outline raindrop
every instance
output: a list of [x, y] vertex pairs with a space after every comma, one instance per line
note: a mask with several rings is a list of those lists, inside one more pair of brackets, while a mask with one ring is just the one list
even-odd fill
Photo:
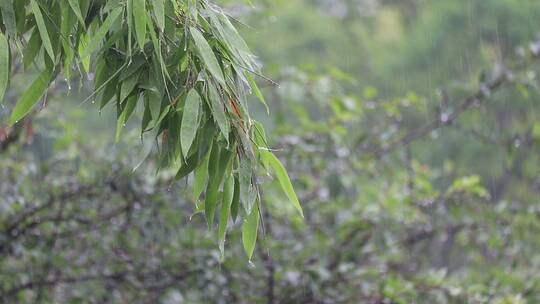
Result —
[[519, 138], [514, 141], [514, 146], [516, 149], [520, 148], [521, 144], [521, 140]]
[[445, 112], [441, 113], [440, 118], [441, 123], [446, 124], [448, 122], [449, 118], [449, 114], [447, 113], [443, 113]]

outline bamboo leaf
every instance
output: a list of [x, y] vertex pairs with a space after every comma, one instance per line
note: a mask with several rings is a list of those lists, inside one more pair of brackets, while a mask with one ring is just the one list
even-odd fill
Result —
[[190, 32], [192, 37], [199, 52], [201, 58], [205, 65], [212, 75], [219, 83], [225, 87], [226, 85], [223, 73], [212, 49], [202, 34], [198, 29], [194, 27], [190, 27]]
[[246, 213], [250, 214], [252, 210], [256, 197], [254, 194], [255, 190], [251, 179], [253, 175], [253, 171], [251, 162], [250, 158], [245, 157], [240, 158], [238, 171], [239, 171], [240, 196], [240, 200]]
[[163, 31], [165, 27], [165, 11], [164, 0], [153, 0], [153, 4], [154, 14], [156, 19], [156, 23], [160, 30]]
[[201, 100], [200, 96], [195, 89], [191, 89], [186, 98], [186, 102], [184, 108], [181, 127], [180, 136], [182, 151], [183, 155], [187, 156], [190, 149], [195, 138], [198, 127], [199, 117], [199, 111], [201, 104]]
[[226, 174], [226, 178], [223, 187], [223, 194], [222, 205], [220, 215], [220, 220], [218, 230], [218, 236], [219, 248], [223, 259], [224, 253], [224, 248], [225, 240], [227, 229], [228, 221], [230, 216], [231, 206], [233, 201], [234, 189], [234, 177], [230, 174]]
[[190, 156], [180, 168], [177, 173], [175, 177], [178, 180], [184, 178], [196, 168], [198, 164], [197, 161], [197, 155], [195, 154], [191, 156]]
[[85, 21], [81, 11], [80, 5], [78, 0], [68, 0], [69, 4], [79, 21], [84, 28], [85, 26]]
[[256, 243], [258, 231], [259, 221], [260, 217], [258, 203], [256, 203], [251, 213], [247, 217], [244, 222], [242, 226], [242, 238], [244, 249], [250, 261], [253, 255]]
[[139, 96], [138, 95], [134, 95], [129, 98], [128, 99], [124, 108], [118, 118], [117, 123], [115, 142], [119, 142], [121, 133], [127, 122], [129, 118], [133, 112], [138, 101]]
[[120, 93], [120, 97], [118, 101], [119, 102], [123, 102], [130, 94], [134, 90], [138, 83], [141, 72], [142, 71], [136, 72], [138, 73], [133, 74], [123, 81], [121, 85]]
[[212, 83], [209, 86], [209, 96], [208, 96], [210, 108], [212, 112], [213, 117], [216, 121], [220, 130], [227, 142], [229, 141], [230, 125], [229, 119], [226, 114], [225, 109], [220, 96], [217, 90]]
[[202, 163], [196, 168], [194, 173], [195, 177], [194, 185], [193, 186], [193, 195], [195, 200], [198, 200], [203, 191], [207, 181], [208, 173], [208, 166], [210, 154], [211, 153], [207, 153], [204, 158]]
[[45, 49], [49, 56], [54, 63], [56, 57], [54, 52], [49, 34], [39, 5], [35, 0], [30, 1], [32, 11], [34, 15], [37, 27], [39, 31]]
[[283, 191], [289, 199], [289, 200], [300, 214], [303, 218], [303, 210], [298, 199], [291, 182], [289, 177], [285, 169], [282, 164], [279, 160], [274, 154], [269, 151], [261, 150], [261, 157], [264, 161], [268, 163], [273, 170], [276, 176]]
[[146, 26], [147, 21], [146, 20], [146, 0], [133, 0], [133, 14], [136, 38], [138, 43], [141, 50], [143, 50], [145, 44], [147, 27]]
[[123, 10], [120, 6], [111, 11], [101, 26], [80, 53], [81, 58], [89, 57], [93, 51], [97, 48], [108, 32]]
[[240, 184], [238, 179], [235, 175], [234, 180], [234, 193], [231, 206], [231, 217], [234, 223], [236, 221], [240, 207]]
[[5, 35], [0, 32], [0, 105], [2, 102], [9, 83], [10, 75], [10, 50], [9, 43]]
[[218, 194], [218, 190], [231, 157], [232, 153], [225, 149], [220, 148], [218, 143], [214, 142], [211, 155], [210, 156], [208, 170], [208, 175], [210, 176], [208, 184], [205, 202], [205, 214], [209, 228], [212, 228], [217, 204]]
[[24, 93], [21, 97], [17, 102], [11, 116], [10, 122], [11, 126], [17, 122], [32, 110], [32, 109], [46, 91], [50, 83], [50, 80], [52, 76], [52, 72], [49, 70], [44, 70], [38, 77], [30, 86]]
[[257, 84], [253, 78], [249, 73], [246, 73], [246, 76], [249, 84], [251, 88], [260, 102], [263, 104], [266, 110], [267, 114], [269, 114], [269, 108], [265, 100], [264, 96], [261, 92]]
[[219, 185], [220, 181], [218, 172], [220, 157], [220, 149], [218, 144], [214, 142], [211, 152], [209, 160], [208, 171], [209, 178], [204, 205], [205, 209], [205, 215], [206, 219], [209, 229], [211, 229], [213, 225], [216, 206], [217, 206], [218, 190]]
[[5, 27], [8, 34], [12, 37], [16, 37], [17, 35], [16, 21], [16, 17], [13, 5], [13, 1], [11, 0], [0, 0], [0, 8], [1, 10], [3, 23]]

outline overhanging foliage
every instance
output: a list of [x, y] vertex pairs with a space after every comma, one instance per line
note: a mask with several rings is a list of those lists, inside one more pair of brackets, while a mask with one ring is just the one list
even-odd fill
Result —
[[20, 0], [14, 1], [4, 0], [0, 2], [2, 17], [2, 33], [0, 37], [0, 96], [4, 95], [8, 86], [12, 61], [20, 57], [26, 69], [35, 66], [41, 71], [39, 75], [17, 102], [11, 116], [11, 123], [15, 124], [30, 112], [46, 93], [50, 84], [61, 74], [69, 81], [77, 77], [84, 78], [91, 74], [94, 78], [94, 91], [88, 99], [99, 100], [101, 109], [113, 101], [117, 111], [116, 140], [121, 138], [123, 128], [139, 103], [144, 109], [140, 135], [152, 133], [159, 147], [159, 167], [177, 169], [177, 179], [183, 178], [194, 171], [194, 196], [197, 201], [205, 189], [204, 203], [199, 208], [205, 215], [209, 227], [213, 228], [217, 210], [221, 203], [219, 226], [220, 247], [222, 251], [230, 215], [234, 221], [239, 217], [246, 219], [243, 229], [245, 250], [250, 258], [253, 253], [259, 221], [260, 199], [256, 174], [262, 170], [273, 170], [286, 195], [298, 211], [303, 213], [288, 176], [278, 159], [268, 150], [262, 126], [250, 118], [246, 97], [253, 92], [264, 103], [263, 98], [253, 78], [259, 68], [252, 54], [226, 14], [218, 7], [205, 0]]

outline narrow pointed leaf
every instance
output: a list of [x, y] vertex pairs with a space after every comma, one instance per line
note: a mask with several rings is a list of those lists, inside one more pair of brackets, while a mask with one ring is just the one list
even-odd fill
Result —
[[217, 204], [218, 193], [218, 189], [220, 181], [218, 178], [218, 172], [220, 157], [220, 149], [218, 144], [214, 142], [210, 156], [209, 161], [208, 170], [209, 178], [204, 205], [205, 209], [205, 215], [209, 229], [212, 229], [214, 221], [215, 212]]
[[164, 0], [153, 0], [153, 4], [154, 14], [156, 19], [156, 23], [160, 30], [163, 31], [165, 26], [165, 11]]
[[260, 90], [257, 84], [251, 75], [249, 73], [247, 74], [246, 74], [249, 84], [255, 95], [258, 99], [264, 106], [267, 112], [268, 115], [269, 113], [269, 108], [265, 100], [263, 95]]
[[211, 153], [207, 153], [203, 160], [203, 162], [196, 168], [194, 173], [195, 179], [193, 187], [193, 195], [195, 200], [198, 200], [204, 189], [206, 185], [208, 176], [208, 166], [210, 154]]
[[146, 0], [133, 0], [133, 14], [136, 38], [140, 48], [142, 51], [144, 48], [147, 28], [146, 25]]
[[261, 156], [263, 160], [267, 162], [273, 170], [276, 176], [283, 191], [289, 199], [295, 208], [300, 214], [303, 218], [303, 210], [298, 199], [291, 182], [289, 177], [285, 169], [279, 160], [274, 154], [269, 151], [261, 150]]
[[190, 27], [190, 32], [192, 37], [199, 52], [201, 58], [205, 65], [212, 75], [221, 85], [226, 86], [222, 70], [221, 69], [214, 53], [207, 41], [198, 29], [194, 27]]
[[35, 0], [31, 0], [30, 2], [33, 14], [35, 18], [36, 24], [46, 51], [51, 59], [55, 62], [55, 54], [52, 45], [50, 37], [39, 5]]
[[240, 196], [240, 200], [246, 213], [250, 214], [252, 210], [254, 202], [254, 196], [251, 194], [254, 192], [254, 188], [252, 184], [252, 180], [251, 180], [253, 173], [252, 167], [250, 159], [245, 157], [240, 158], [239, 169], [238, 167], [239, 172]]
[[9, 56], [10, 58], [10, 50], [8, 41], [5, 35], [0, 32], [0, 105], [3, 101], [3, 99], [9, 83], [10, 69]]
[[226, 174], [226, 178], [223, 187], [223, 197], [221, 210], [220, 215], [220, 220], [218, 230], [218, 236], [219, 248], [223, 258], [224, 252], [224, 246], [227, 228], [228, 223], [230, 215], [231, 206], [233, 201], [234, 189], [234, 176]]
[[199, 111], [201, 104], [201, 100], [200, 96], [195, 89], [191, 89], [186, 98], [186, 102], [184, 108], [181, 127], [180, 135], [182, 151], [183, 155], [187, 156], [197, 132], [199, 119]]
[[252, 211], [247, 217], [244, 222], [242, 226], [242, 238], [244, 249], [249, 260], [252, 258], [254, 251], [256, 243], [258, 231], [259, 221], [260, 217], [258, 204], [255, 205]]
[[111, 11], [101, 26], [87, 44], [85, 48], [81, 51], [80, 56], [84, 58], [85, 57], [89, 57], [93, 51], [97, 48], [111, 27], [120, 15], [123, 9], [119, 7]]
[[221, 132], [227, 141], [227, 143], [229, 139], [230, 127], [229, 117], [228, 119], [223, 103], [219, 94], [214, 86], [211, 83], [209, 86], [209, 102], [210, 106], [213, 116], [216, 121]]
[[78, 19], [82, 26], [85, 26], [85, 21], [81, 11], [80, 5], [79, 4], [79, 0], [68, 0], [70, 6], [73, 11]]
[[7, 32], [11, 37], [15, 37], [17, 34], [15, 13], [12, 0], [0, 0], [0, 7], [2, 15], [2, 19]]
[[236, 221], [240, 207], [240, 184], [238, 179], [235, 175], [234, 180], [234, 192], [231, 207], [231, 217], [233, 222], [237, 222]]
[[12, 125], [17, 122], [27, 114], [28, 114], [43, 95], [46, 91], [50, 83], [52, 72], [49, 70], [44, 70], [38, 77], [30, 86], [24, 93], [17, 102], [11, 116], [10, 123]]

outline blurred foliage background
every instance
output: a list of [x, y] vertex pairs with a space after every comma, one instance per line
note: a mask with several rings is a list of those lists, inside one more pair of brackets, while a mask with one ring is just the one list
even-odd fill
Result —
[[110, 110], [99, 114], [96, 105], [81, 102], [90, 92], [90, 80], [71, 85], [58, 79], [40, 110], [14, 128], [6, 127], [14, 101], [33, 75], [19, 74], [0, 109], [0, 299], [9, 303], [540, 303], [540, 173], [539, 66], [540, 2], [532, 0], [328, 0], [248, 1], [218, 1], [237, 21], [239, 28], [263, 66], [264, 73], [280, 85], [259, 78], [271, 115], [255, 100], [250, 108], [267, 127], [270, 144], [288, 169], [305, 211], [305, 220], [299, 217], [276, 186], [264, 180], [262, 222], [256, 254], [250, 263], [244, 256], [238, 228], [230, 232], [224, 259], [220, 258], [215, 232], [208, 232], [203, 218], [195, 210], [190, 188], [193, 179], [173, 183], [173, 172], [157, 172], [153, 157], [144, 158], [148, 142], [142, 142], [136, 129], [143, 109], [128, 123], [135, 128], [121, 143], [114, 144], [115, 117]]

